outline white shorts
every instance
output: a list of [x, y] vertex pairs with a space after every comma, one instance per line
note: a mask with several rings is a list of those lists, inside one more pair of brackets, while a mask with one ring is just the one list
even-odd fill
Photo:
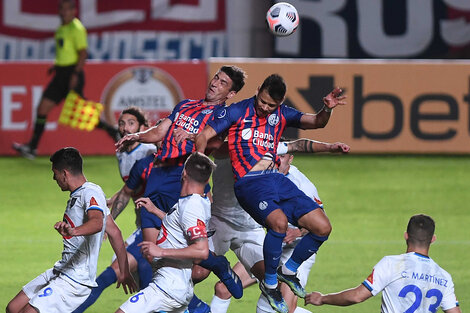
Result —
[[130, 297], [125, 303], [121, 305], [120, 309], [127, 313], [141, 313], [164, 312], [168, 312], [183, 313], [187, 310], [187, 305], [183, 305], [179, 303], [169, 296], [152, 282], [144, 289], [140, 291], [136, 294]]
[[238, 229], [227, 223], [216, 216], [212, 216], [209, 223], [209, 229], [214, 229], [216, 230], [209, 243], [210, 248], [216, 255], [224, 255], [230, 249], [235, 253], [237, 257], [249, 273], [254, 264], [263, 260], [263, 246], [265, 235], [265, 231], [263, 228], [245, 229]]
[[23, 290], [28, 298], [30, 299], [29, 304], [34, 307], [40, 312], [52, 312], [50, 313], [72, 312], [77, 308], [87, 299], [91, 292], [92, 288], [75, 282], [66, 276], [59, 273], [55, 274], [52, 268], [41, 274], [23, 287]]

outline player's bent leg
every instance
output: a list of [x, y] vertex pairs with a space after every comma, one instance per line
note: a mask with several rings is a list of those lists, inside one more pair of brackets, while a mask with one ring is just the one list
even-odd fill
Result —
[[24, 308], [19, 311], [19, 313], [37, 313], [38, 311], [37, 309], [32, 306], [28, 303]]
[[242, 283], [240, 279], [237, 274], [233, 271], [228, 260], [223, 256], [216, 256], [210, 251], [208, 258], [200, 262], [199, 265], [203, 267], [212, 271], [221, 281], [227, 288], [233, 296], [237, 299], [241, 298], [243, 295], [243, 288]]
[[210, 273], [210, 270], [203, 267], [199, 265], [195, 264], [194, 264], [192, 268], [192, 271], [191, 278], [194, 284], [200, 283], [208, 277]]
[[28, 303], [30, 299], [29, 298], [22, 289], [8, 304], [6, 308], [6, 313], [19, 313]]
[[189, 304], [188, 305], [188, 309], [186, 310], [190, 313], [210, 313], [211, 311], [211, 307], [201, 300], [194, 294]]
[[298, 225], [301, 227], [306, 229], [315, 234], [319, 236], [329, 236], [332, 230], [331, 224], [327, 216], [324, 211], [325, 210], [320, 209], [316, 209], [304, 215], [298, 219]]

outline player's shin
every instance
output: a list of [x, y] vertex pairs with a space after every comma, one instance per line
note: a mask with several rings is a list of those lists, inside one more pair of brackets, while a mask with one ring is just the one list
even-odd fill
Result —
[[282, 242], [286, 235], [285, 233], [279, 233], [271, 229], [268, 229], [264, 242], [263, 247], [263, 251], [265, 266], [265, 277], [264, 281], [266, 286], [269, 288], [274, 288], [277, 284], [277, 276], [276, 271], [279, 264], [280, 259], [282, 252]]

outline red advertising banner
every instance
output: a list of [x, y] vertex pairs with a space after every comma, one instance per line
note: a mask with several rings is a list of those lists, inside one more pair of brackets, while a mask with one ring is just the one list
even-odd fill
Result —
[[[123, 62], [119, 63], [90, 63], [86, 65], [85, 70], [86, 81], [84, 95], [89, 100], [100, 102], [104, 105], [103, 118], [114, 124], [121, 111], [128, 106], [133, 105], [141, 107], [148, 115], [149, 121], [154, 122], [168, 115], [179, 101], [186, 98], [197, 99], [202, 98], [207, 85], [207, 67], [205, 62], [166, 62], [156, 63]], [[47, 71], [51, 64], [47, 63], [0, 63], [0, 142], [0, 155], [14, 155], [15, 151], [11, 147], [13, 142], [23, 143], [28, 141], [32, 133], [36, 113], [35, 108], [39, 103], [42, 92], [51, 78], [47, 75]], [[84, 154], [114, 154], [114, 144], [111, 138], [102, 130], [96, 129], [90, 132], [73, 129], [57, 123], [62, 107], [61, 103], [49, 114], [45, 132], [38, 147], [38, 154], [47, 155], [64, 146], [73, 146], [77, 148]]]

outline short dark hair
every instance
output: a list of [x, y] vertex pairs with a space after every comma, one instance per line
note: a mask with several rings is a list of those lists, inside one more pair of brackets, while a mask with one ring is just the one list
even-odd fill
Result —
[[145, 125], [144, 126], [148, 127], [148, 121], [143, 110], [140, 108], [135, 106], [131, 106], [125, 109], [121, 112], [121, 116], [124, 114], [129, 114], [135, 116], [138, 122], [139, 122], [139, 126]]
[[430, 245], [434, 234], [435, 228], [435, 223], [433, 219], [429, 216], [424, 214], [418, 214], [411, 217], [408, 224], [407, 228], [408, 238], [408, 243], [419, 246], [425, 247]]
[[266, 78], [261, 86], [259, 90], [260, 94], [263, 90], [267, 90], [268, 93], [271, 98], [276, 101], [282, 101], [285, 96], [287, 88], [284, 80], [280, 75], [276, 74], [272, 74]]
[[210, 158], [203, 154], [197, 152], [193, 152], [188, 158], [185, 163], [184, 167], [189, 178], [194, 181], [203, 184], [207, 183], [212, 173], [216, 166]]
[[72, 174], [77, 175], [82, 173], [83, 161], [79, 151], [73, 147], [66, 147], [57, 151], [49, 158], [52, 163], [52, 167], [57, 170], [63, 170], [65, 169], [71, 172]]
[[232, 81], [232, 86], [231, 91], [233, 91], [237, 92], [241, 90], [245, 84], [246, 74], [242, 69], [236, 66], [231, 65], [231, 66], [226, 65], [226, 66], [221, 66], [220, 71], [224, 72]]

